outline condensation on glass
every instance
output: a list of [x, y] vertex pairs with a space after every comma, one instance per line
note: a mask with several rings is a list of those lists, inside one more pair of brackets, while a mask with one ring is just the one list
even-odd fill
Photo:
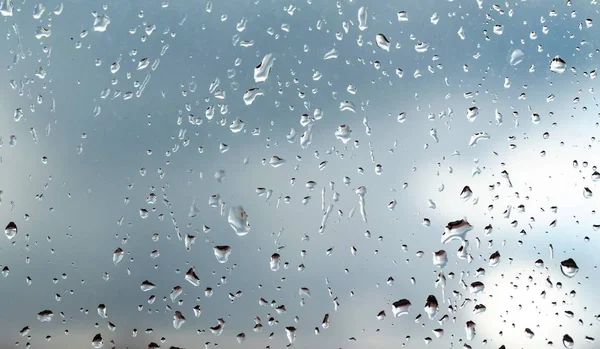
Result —
[[129, 1], [0, 0], [0, 27], [3, 34], [0, 81], [0, 211], [6, 234], [0, 241], [0, 347], [5, 348], [403, 348], [596, 348], [600, 315], [595, 296], [598, 279], [598, 154], [599, 107], [596, 99], [598, 56], [597, 0], [513, 0], [498, 2], [467, 0], [377, 1], [373, 0]]

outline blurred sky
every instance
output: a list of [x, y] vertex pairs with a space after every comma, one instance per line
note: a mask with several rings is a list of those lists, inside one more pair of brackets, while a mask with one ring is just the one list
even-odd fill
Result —
[[[229, 1], [160, 1], [138, 2], [14, 2], [13, 15], [1, 17], [6, 40], [0, 59], [0, 83], [2, 191], [0, 213], [5, 224], [14, 221], [19, 229], [15, 238], [0, 240], [0, 264], [11, 272], [1, 280], [0, 348], [29, 343], [34, 347], [91, 346], [93, 337], [100, 332], [107, 348], [146, 348], [150, 342], [187, 348], [286, 347], [286, 325], [297, 328], [295, 348], [423, 348], [427, 336], [433, 339], [428, 348], [474, 347], [538, 348], [550, 342], [562, 347], [565, 333], [573, 338], [576, 348], [595, 348], [586, 337], [598, 337], [595, 300], [597, 255], [596, 183], [592, 180], [597, 152], [598, 108], [594, 92], [598, 32], [594, 20], [599, 5], [589, 1], [441, 1]], [[474, 228], [467, 235], [470, 262], [457, 256], [461, 241], [440, 242], [446, 223], [466, 218]], [[242, 205], [252, 228], [246, 236], [237, 236], [228, 223], [229, 208]], [[312, 116], [317, 107], [324, 111], [321, 120], [311, 119], [312, 142], [301, 148], [301, 114]], [[276, 59], [266, 82], [255, 82], [253, 70], [268, 53]], [[581, 269], [573, 279], [561, 274], [560, 262], [572, 257]], [[409, 314], [394, 318], [391, 304], [403, 298], [413, 303]], [[437, 296], [440, 312], [430, 321], [423, 309], [428, 295]], [[212, 252], [215, 245], [231, 246], [229, 261], [220, 265]], [[441, 270], [432, 263], [433, 252], [447, 250], [449, 264]], [[347, 145], [334, 135], [341, 124], [353, 130]], [[256, 86], [264, 93], [246, 106], [243, 93]], [[555, 55], [567, 62], [563, 74], [549, 70]], [[197, 288], [185, 280], [186, 271], [193, 266], [201, 281]], [[357, 188], [364, 186], [367, 223], [362, 219]], [[170, 302], [169, 293], [176, 286], [183, 286], [182, 304]], [[478, 334], [470, 342], [466, 339], [465, 322], [474, 320]], [[107, 15], [110, 19], [105, 31], [94, 30], [95, 17]], [[38, 322], [36, 313], [48, 309], [55, 314], [51, 323]], [[281, 254], [282, 268], [273, 272], [268, 264], [273, 253]], [[171, 322], [176, 309], [188, 320], [177, 331]], [[486, 284], [484, 292], [472, 295], [467, 287], [477, 280]], [[379, 47], [375, 38], [381, 32], [390, 42], [389, 52]], [[334, 204], [323, 233], [319, 233], [324, 209]], [[522, 62], [511, 66], [509, 57], [516, 49], [524, 53]], [[243, 131], [234, 134], [228, 126], [236, 119], [244, 121]], [[502, 258], [498, 267], [489, 266], [489, 256], [498, 250]], [[469, 146], [475, 132], [485, 132], [491, 137]], [[208, 206], [210, 195], [218, 195], [224, 210]], [[210, 333], [220, 318], [226, 322], [220, 337]], [[448, 278], [444, 290], [434, 285], [440, 271]], [[179, 236], [197, 236], [189, 252]], [[358, 11], [366, 8], [366, 28], [359, 29]], [[112, 253], [120, 246], [124, 259], [114, 266]], [[143, 293], [139, 285], [147, 279], [158, 287]], [[474, 195], [465, 202], [459, 195], [468, 184]], [[107, 320], [96, 314], [99, 303], [107, 305]], [[286, 160], [279, 168], [268, 164], [274, 155]], [[466, 118], [469, 107], [480, 109], [474, 121]], [[35, 38], [40, 26], [51, 31], [49, 37]], [[339, 110], [343, 101], [351, 101], [356, 111]], [[256, 194], [257, 187], [272, 191], [270, 199]], [[252, 331], [258, 316], [264, 328], [262, 334]], [[335, 47], [338, 58], [323, 60], [324, 55]], [[488, 311], [475, 315], [474, 305], [483, 303]], [[18, 335], [24, 326], [31, 327], [30, 338]], [[299, 294], [300, 287], [310, 288], [311, 298]], [[321, 327], [324, 315], [329, 313], [330, 327]], [[444, 337], [436, 338], [432, 330], [444, 328]], [[419, 42], [429, 45], [424, 53], [415, 49]], [[150, 192], [158, 196], [155, 204], [146, 202]], [[240, 332], [247, 337], [242, 346], [235, 339]], [[202, 315], [194, 317], [193, 306], [200, 304]], [[398, 21], [399, 11], [406, 11], [408, 21]], [[492, 235], [484, 236], [484, 226], [493, 225]], [[209, 106], [216, 110], [211, 120], [205, 116]], [[15, 121], [16, 108], [22, 108], [23, 118]], [[531, 340], [525, 336], [526, 327], [536, 334]], [[285, 305], [286, 312], [278, 315], [275, 306]], [[308, 181], [317, 182], [313, 191], [305, 188]], [[215, 290], [209, 299], [204, 292], [207, 286]], [[139, 215], [142, 208], [150, 212], [145, 220]], [[381, 322], [376, 316], [383, 309], [387, 315]], [[447, 313], [449, 320], [443, 325], [437, 321]], [[143, 57], [151, 63], [138, 70]], [[195, 202], [197, 214], [188, 215]]]

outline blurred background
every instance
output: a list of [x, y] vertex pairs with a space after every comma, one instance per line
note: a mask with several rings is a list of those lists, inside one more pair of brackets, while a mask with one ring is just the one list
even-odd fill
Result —
[[[283, 348], [293, 342], [294, 348], [535, 348], [548, 346], [594, 348], [600, 310], [596, 304], [598, 249], [597, 187], [598, 105], [595, 97], [598, 42], [596, 1], [510, 1], [494, 3], [483, 0], [361, 1], [184, 1], [106, 2], [0, 0], [0, 25], [6, 39], [0, 58], [0, 124], [0, 216], [7, 228], [0, 242], [0, 347], [59, 348], [69, 346], [116, 348], [176, 347], [187, 348]], [[457, 238], [444, 243], [447, 223], [464, 219], [472, 229]], [[408, 313], [394, 317], [394, 301], [409, 300]], [[430, 294], [438, 300], [438, 311], [430, 318], [425, 307]], [[442, 249], [447, 255], [436, 263], [433, 255]], [[200, 280], [185, 280], [191, 268]], [[156, 287], [144, 293], [145, 280]], [[472, 320], [476, 335], [466, 328]]]

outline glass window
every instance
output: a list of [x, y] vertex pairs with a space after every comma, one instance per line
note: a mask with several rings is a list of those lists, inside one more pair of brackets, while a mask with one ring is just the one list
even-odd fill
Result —
[[0, 214], [6, 227], [0, 243], [0, 348], [43, 348], [339, 348], [595, 348], [600, 310], [595, 301], [598, 255], [598, 138], [599, 109], [595, 94], [598, 63], [597, 1], [371, 0], [108, 1], [0, 0], [0, 25], [5, 40], [0, 55], [0, 111]]

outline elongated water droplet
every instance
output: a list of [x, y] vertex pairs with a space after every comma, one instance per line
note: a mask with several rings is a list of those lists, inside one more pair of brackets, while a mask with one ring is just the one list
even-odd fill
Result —
[[272, 67], [275, 60], [271, 52], [263, 57], [262, 61], [255, 67], [254, 72], [254, 79], [256, 83], [264, 82], [267, 80]]
[[368, 28], [367, 23], [368, 12], [367, 11], [363, 5], [362, 7], [360, 7], [357, 14], [358, 22], [358, 27], [360, 31], [363, 31]]
[[463, 241], [467, 233], [473, 229], [473, 226], [467, 221], [461, 218], [461, 220], [450, 222], [446, 226], [444, 232], [443, 231], [441, 242], [446, 243], [455, 239]]
[[390, 47], [390, 42], [389, 40], [384, 34], [380, 33], [376, 35], [376, 42], [377, 46], [383, 50], [388, 51], [389, 51]]

